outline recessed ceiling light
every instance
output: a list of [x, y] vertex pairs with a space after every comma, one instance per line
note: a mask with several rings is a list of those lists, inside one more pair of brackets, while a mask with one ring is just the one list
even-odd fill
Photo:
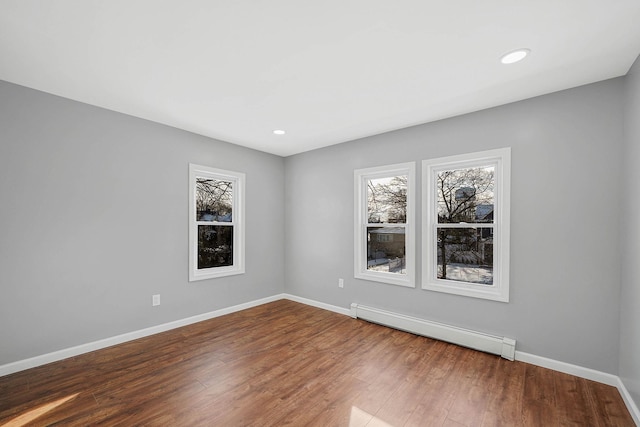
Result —
[[284, 135], [286, 132], [283, 130], [277, 129], [272, 132], [276, 135]]
[[501, 61], [504, 64], [510, 64], [518, 62], [524, 59], [530, 52], [530, 49], [522, 48], [508, 53], [502, 56]]

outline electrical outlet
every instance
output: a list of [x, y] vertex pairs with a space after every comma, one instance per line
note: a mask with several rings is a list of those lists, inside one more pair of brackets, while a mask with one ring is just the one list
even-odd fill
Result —
[[160, 304], [160, 295], [158, 294], [152, 296], [152, 306], [159, 306]]
[[341, 288], [345, 287], [344, 286], [344, 280], [343, 278], [339, 278], [338, 281], [338, 286]]

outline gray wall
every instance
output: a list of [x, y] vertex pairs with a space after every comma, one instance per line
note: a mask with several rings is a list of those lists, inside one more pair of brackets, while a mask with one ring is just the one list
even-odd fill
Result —
[[621, 233], [623, 237], [622, 282], [620, 329], [621, 342], [620, 349], [620, 370], [619, 375], [636, 403], [640, 406], [640, 254], [640, 226], [639, 221], [640, 199], [637, 195], [640, 185], [640, 58], [625, 78], [626, 89], [625, 124], [624, 170], [622, 210], [622, 224]]
[[[53, 96], [0, 81], [0, 365], [273, 295], [283, 292], [284, 170], [282, 158], [202, 137], [172, 128]], [[187, 266], [188, 250], [188, 166], [190, 162], [246, 173], [246, 275], [189, 283]], [[151, 294], [161, 294], [162, 305], [151, 307]]]
[[[618, 205], [620, 201], [624, 78], [619, 78], [450, 119], [375, 136], [286, 158], [286, 292], [346, 308], [352, 301], [459, 326], [516, 338], [517, 350], [614, 374], [618, 372], [620, 280]], [[418, 178], [421, 159], [512, 146], [511, 245], [511, 300], [509, 304], [421, 290], [419, 284], [415, 289], [353, 279], [353, 169], [416, 160]], [[338, 277], [346, 278], [344, 290], [337, 286]], [[418, 235], [417, 260], [421, 260], [420, 239]]]

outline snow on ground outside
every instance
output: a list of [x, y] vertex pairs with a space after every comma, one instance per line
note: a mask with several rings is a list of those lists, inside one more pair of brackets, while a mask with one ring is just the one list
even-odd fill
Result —
[[[489, 285], [493, 284], [493, 269], [491, 268], [462, 264], [447, 264], [447, 279], [469, 283], [473, 283]], [[367, 269], [371, 271], [388, 272], [402, 274], [406, 274], [406, 267], [396, 268], [389, 268], [389, 260], [378, 259], [369, 261]], [[438, 265], [438, 277], [441, 278], [442, 274], [442, 266]]]

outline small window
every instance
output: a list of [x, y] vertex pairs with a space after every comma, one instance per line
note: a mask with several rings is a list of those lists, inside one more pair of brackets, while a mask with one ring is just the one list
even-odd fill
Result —
[[189, 280], [193, 281], [244, 273], [244, 237], [243, 204], [245, 174], [227, 171], [191, 164], [189, 168], [189, 265]]
[[355, 170], [355, 278], [375, 281], [404, 286], [415, 286], [414, 240], [413, 209], [414, 202], [413, 187], [415, 168], [413, 163]]
[[509, 203], [510, 181], [510, 148], [423, 161], [423, 256], [425, 268], [422, 287], [431, 290], [508, 302], [509, 296]]

